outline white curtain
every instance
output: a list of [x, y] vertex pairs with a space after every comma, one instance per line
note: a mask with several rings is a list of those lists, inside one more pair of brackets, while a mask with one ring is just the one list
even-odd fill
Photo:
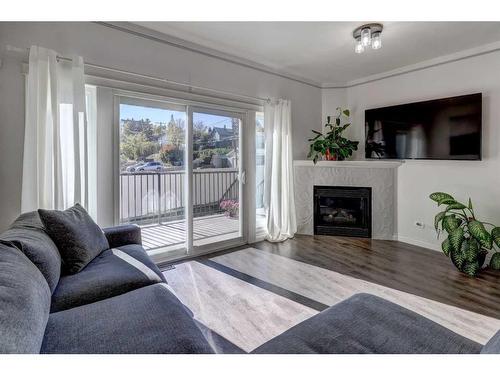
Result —
[[297, 230], [294, 195], [293, 161], [292, 148], [291, 109], [291, 104], [289, 100], [281, 99], [274, 103], [267, 103], [264, 108], [265, 140], [266, 145], [265, 150], [264, 195], [264, 203], [267, 215], [267, 229], [268, 233], [266, 239], [273, 242], [283, 241], [294, 236]]
[[65, 209], [78, 202], [87, 207], [88, 202], [87, 169], [87, 130], [85, 110], [85, 97], [84, 66], [82, 57], [73, 57], [72, 62], [58, 61], [56, 52], [41, 47], [31, 46], [29, 57], [29, 69], [26, 87], [25, 137], [23, 163], [22, 198], [21, 206], [23, 212], [35, 210], [39, 208], [58, 209]]

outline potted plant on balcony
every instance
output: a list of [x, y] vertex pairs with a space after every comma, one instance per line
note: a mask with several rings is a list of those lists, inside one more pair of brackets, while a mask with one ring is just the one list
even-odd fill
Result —
[[313, 160], [314, 164], [321, 158], [328, 160], [344, 160], [351, 156], [352, 156], [353, 151], [357, 150], [359, 142], [357, 141], [352, 141], [342, 136], [342, 133], [351, 125], [349, 121], [350, 112], [349, 109], [343, 109], [339, 107], [337, 110], [337, 115], [333, 124], [331, 121], [331, 116], [327, 116], [327, 124], [324, 125], [327, 130], [325, 134], [315, 130], [311, 130], [316, 136], [307, 140], [312, 143], [310, 145], [310, 150], [307, 157]]
[[229, 199], [225, 199], [220, 202], [220, 208], [225, 211], [225, 215], [228, 217], [233, 218], [237, 218], [239, 214], [239, 202], [235, 200]]
[[[435, 228], [439, 235], [440, 231], [445, 231], [448, 235], [446, 239], [442, 242], [442, 250], [445, 255], [451, 258], [452, 262], [458, 270], [470, 276], [476, 276], [477, 272], [481, 269], [489, 252], [494, 251], [489, 264], [492, 269], [500, 270], [500, 228], [490, 223], [479, 221], [476, 217], [470, 197], [467, 205], [461, 203], [457, 201], [449, 194], [441, 192], [435, 192], [430, 195], [430, 199], [437, 202], [438, 206], [444, 205], [446, 208], [435, 216]], [[487, 227], [491, 228], [489, 231]]]

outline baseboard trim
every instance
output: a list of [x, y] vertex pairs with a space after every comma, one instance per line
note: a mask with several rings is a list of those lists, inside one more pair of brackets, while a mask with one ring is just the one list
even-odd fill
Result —
[[440, 246], [435, 244], [424, 241], [419, 240], [404, 236], [398, 235], [397, 238], [398, 241], [407, 243], [413, 245], [418, 246], [437, 251], [441, 251], [441, 250]]

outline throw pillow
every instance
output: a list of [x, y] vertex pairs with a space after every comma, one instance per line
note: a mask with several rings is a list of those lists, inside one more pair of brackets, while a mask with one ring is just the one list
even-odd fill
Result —
[[108, 242], [102, 230], [92, 219], [81, 205], [77, 203], [76, 205], [64, 211], [39, 209], [38, 212], [48, 234], [54, 242], [59, 250], [63, 263], [63, 269], [71, 275], [80, 271], [97, 256], [103, 251], [109, 248]]

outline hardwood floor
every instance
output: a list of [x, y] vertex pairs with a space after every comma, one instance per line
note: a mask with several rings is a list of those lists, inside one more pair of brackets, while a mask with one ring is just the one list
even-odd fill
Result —
[[192, 312], [196, 320], [243, 350], [249, 352], [293, 326], [314, 315], [318, 311], [249, 282], [241, 280], [197, 261], [189, 261], [177, 265], [172, 269], [163, 272], [167, 281], [178, 297]]
[[259, 242], [252, 247], [313, 265], [366, 281], [415, 295], [498, 319], [500, 319], [500, 271], [484, 269], [477, 278], [470, 278], [457, 271], [449, 259], [442, 253], [401, 242], [326, 236], [311, 236], [297, 235], [294, 239], [280, 243]]
[[216, 253], [178, 263], [174, 267], [164, 271], [164, 275], [181, 300], [193, 311], [197, 320], [245, 351], [250, 351], [303, 320], [357, 293], [367, 293], [374, 294], [405, 307], [481, 344], [486, 343], [500, 328], [500, 272], [486, 269], [476, 279], [460, 274], [442, 253], [414, 246], [400, 242], [325, 236], [308, 236], [298, 235], [293, 239], [280, 243], [262, 242]]

